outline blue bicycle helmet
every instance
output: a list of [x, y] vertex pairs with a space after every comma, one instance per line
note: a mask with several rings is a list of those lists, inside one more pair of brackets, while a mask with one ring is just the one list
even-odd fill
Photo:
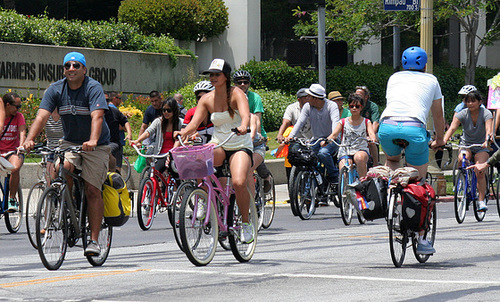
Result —
[[427, 62], [427, 55], [424, 49], [421, 48], [416, 46], [412, 46], [414, 47], [410, 47], [403, 52], [401, 62], [402, 60], [402, 65], [405, 70], [422, 70], [424, 69]]

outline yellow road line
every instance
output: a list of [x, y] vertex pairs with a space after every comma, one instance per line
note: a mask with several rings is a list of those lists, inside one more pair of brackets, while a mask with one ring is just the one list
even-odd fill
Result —
[[145, 269], [136, 270], [126, 271], [123, 270], [119, 271], [114, 271], [100, 272], [84, 274], [80, 274], [65, 276], [54, 277], [48, 278], [29, 280], [15, 282], [0, 284], [0, 288], [7, 288], [14, 287], [49, 283], [66, 281], [70, 280], [74, 280], [87, 278], [91, 278], [103, 276], [117, 275], [122, 274], [132, 273], [142, 271], [150, 271]]

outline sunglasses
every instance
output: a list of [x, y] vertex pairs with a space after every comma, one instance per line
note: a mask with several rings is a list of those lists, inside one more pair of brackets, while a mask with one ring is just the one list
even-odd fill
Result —
[[174, 111], [170, 108], [163, 108], [163, 112], [173, 113], [172, 112]]
[[64, 67], [67, 71], [68, 70], [71, 68], [72, 65], [74, 69], [79, 69], [81, 68], [81, 64], [79, 63], [66, 63], [65, 65], [64, 63]]
[[358, 109], [361, 108], [361, 105], [357, 104], [355, 105], [349, 105], [349, 108], [354, 108]]
[[247, 81], [237, 81], [236, 84], [239, 85], [247, 85], [251, 82]]

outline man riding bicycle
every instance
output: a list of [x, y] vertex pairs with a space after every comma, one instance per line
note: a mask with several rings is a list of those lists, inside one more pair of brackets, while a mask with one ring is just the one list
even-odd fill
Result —
[[[387, 157], [385, 165], [394, 170], [398, 168], [403, 146], [395, 143], [398, 139], [407, 142], [405, 154], [407, 165], [418, 169], [420, 179], [426, 177], [429, 154], [429, 148], [428, 143], [430, 136], [426, 129], [427, 115], [432, 112], [436, 134], [436, 140], [430, 145], [434, 149], [445, 144], [443, 139], [444, 131], [444, 119], [442, 105], [442, 93], [437, 79], [434, 75], [425, 73], [427, 58], [426, 51], [419, 47], [410, 47], [402, 53], [402, 65], [404, 70], [393, 74], [388, 80], [386, 93], [387, 105], [382, 114], [378, 136], [383, 150]], [[432, 254], [436, 251], [429, 242], [422, 237], [425, 232], [420, 232], [417, 250], [419, 254]]]
[[[308, 102], [302, 108], [299, 119], [290, 134], [285, 140], [287, 142], [296, 137], [304, 125], [309, 120], [313, 134], [312, 141], [321, 138], [327, 138], [334, 130], [339, 120], [339, 111], [336, 103], [326, 99], [325, 89], [319, 84], [313, 84], [305, 91], [308, 95]], [[328, 144], [321, 147], [319, 143], [313, 146], [314, 153], [317, 153], [320, 162], [324, 164], [328, 174], [326, 179], [331, 183], [337, 182], [338, 170], [334, 163], [333, 156], [339, 148], [336, 144]]]
[[63, 148], [76, 145], [82, 145], [83, 154], [67, 153], [64, 168], [71, 171], [76, 168], [82, 171], [81, 175], [85, 182], [85, 194], [87, 198], [89, 220], [91, 231], [91, 240], [84, 252], [85, 256], [99, 256], [100, 248], [97, 242], [102, 223], [104, 207], [101, 191], [108, 169], [110, 149], [109, 144], [110, 136], [109, 129], [104, 118], [104, 113], [108, 108], [101, 84], [86, 75], [86, 61], [83, 54], [76, 52], [70, 52], [64, 58], [64, 78], [50, 85], [45, 92], [37, 115], [33, 123], [23, 147], [27, 150], [31, 150], [34, 146], [34, 139], [38, 136], [52, 112], [57, 108], [63, 122], [64, 140], [61, 146]]

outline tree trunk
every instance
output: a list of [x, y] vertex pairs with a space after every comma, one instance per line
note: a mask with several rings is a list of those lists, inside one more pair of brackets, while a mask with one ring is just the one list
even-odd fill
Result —
[[4, 0], [4, 8], [7, 9], [14, 9], [15, 11], [15, 0]]

